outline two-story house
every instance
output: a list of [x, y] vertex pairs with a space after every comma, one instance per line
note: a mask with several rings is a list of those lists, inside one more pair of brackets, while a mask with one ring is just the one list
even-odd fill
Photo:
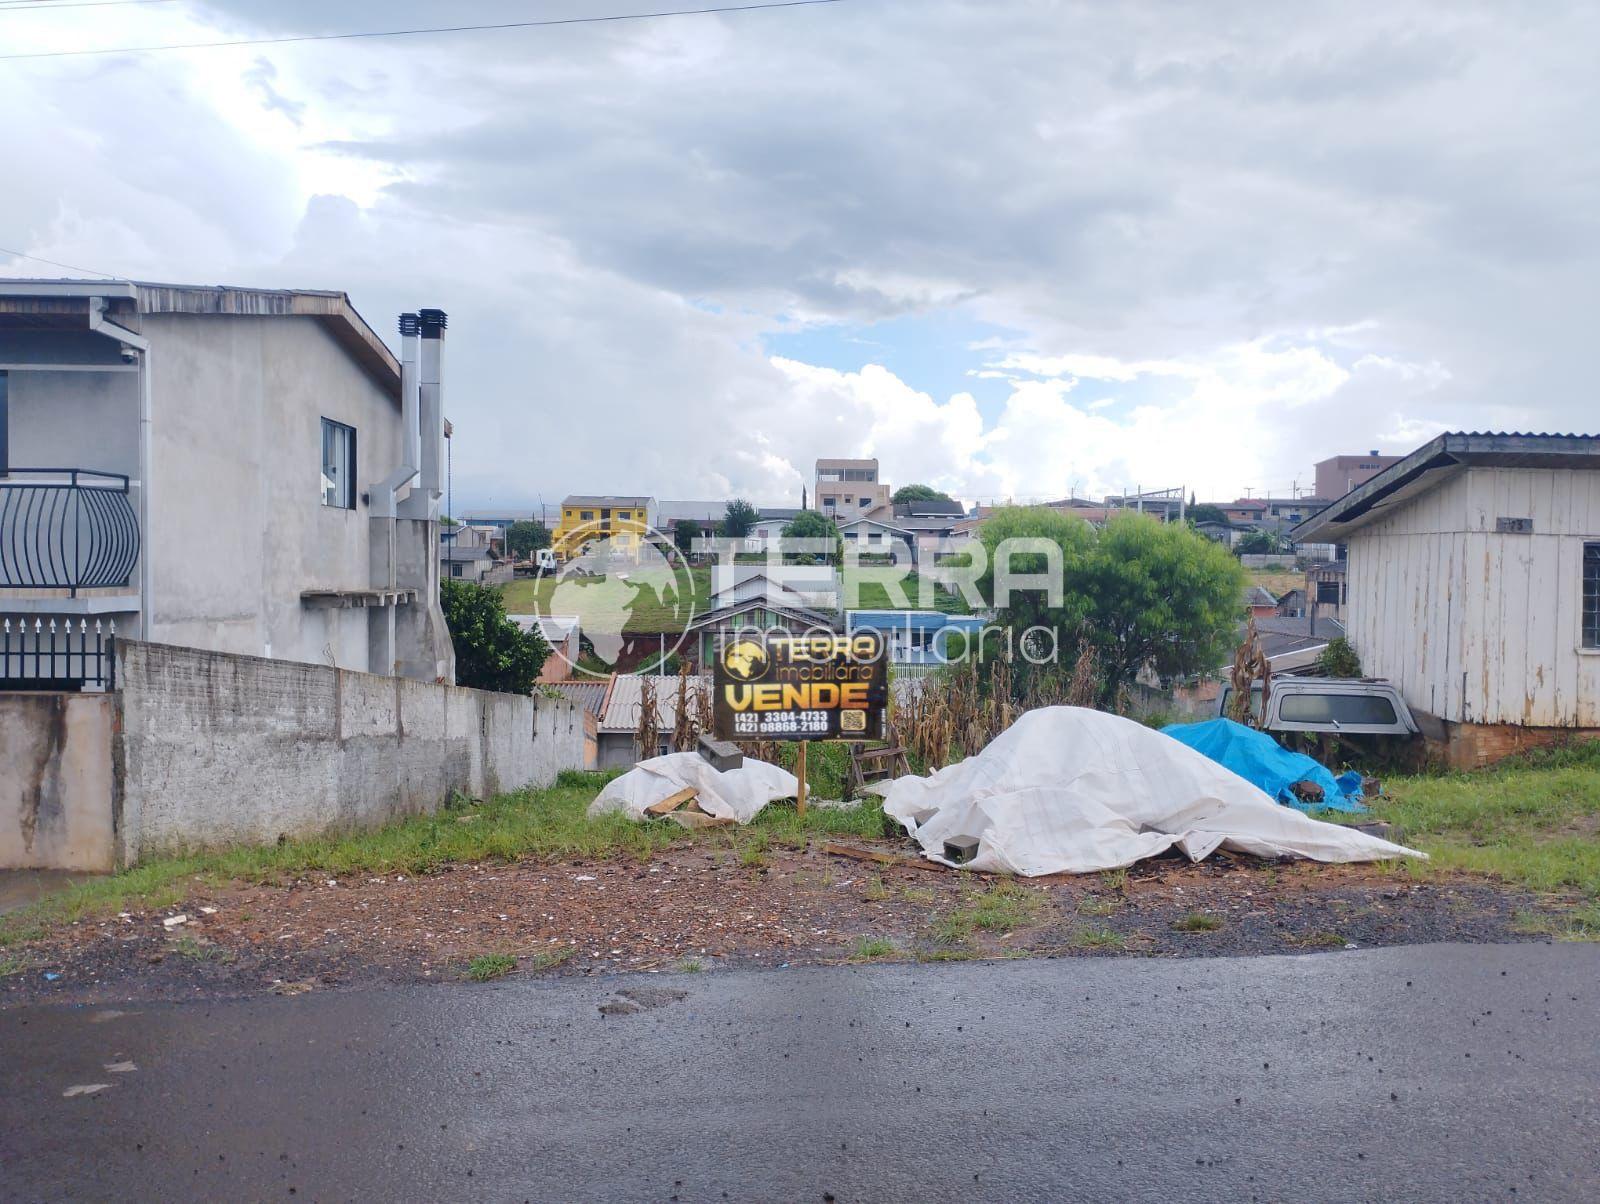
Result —
[[127, 281], [0, 281], [0, 612], [4, 627], [0, 682], [73, 688], [98, 676], [88, 658], [35, 657], [57, 631], [111, 629], [143, 640], [452, 682], [455, 662], [438, 600], [440, 503], [445, 462], [442, 371], [446, 316], [437, 309], [402, 316], [398, 359], [341, 293], [166, 285]]
[[552, 549], [559, 560], [566, 561], [581, 555], [587, 548], [608, 541], [610, 549], [618, 555], [637, 560], [657, 522], [656, 503], [654, 497], [626, 495], [570, 495], [562, 501], [560, 522], [552, 533]]

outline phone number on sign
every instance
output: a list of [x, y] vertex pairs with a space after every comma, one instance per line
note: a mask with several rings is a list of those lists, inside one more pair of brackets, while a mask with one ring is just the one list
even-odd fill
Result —
[[829, 729], [829, 711], [804, 711], [773, 713], [741, 713], [734, 716], [734, 730], [736, 735], [755, 737], [786, 734], [826, 734]]

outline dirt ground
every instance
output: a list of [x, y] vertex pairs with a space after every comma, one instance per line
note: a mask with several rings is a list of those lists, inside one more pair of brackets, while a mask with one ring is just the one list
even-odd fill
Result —
[[517, 959], [516, 973], [573, 974], [875, 960], [1068, 955], [1177, 957], [1282, 953], [1441, 941], [1527, 940], [1517, 916], [1544, 905], [1528, 893], [1470, 878], [1417, 880], [1389, 868], [1267, 861], [1219, 854], [1197, 865], [1172, 857], [1143, 862], [1125, 873], [1012, 881], [953, 870], [876, 865], [829, 854], [817, 842], [804, 851], [770, 850], [753, 866], [729, 850], [686, 845], [649, 860], [455, 865], [425, 876], [363, 876], [212, 888], [199, 882], [177, 907], [73, 923], [28, 946], [8, 951], [14, 970], [0, 979], [0, 1004], [30, 1001], [101, 1002], [331, 989], [362, 984], [459, 980], [473, 957], [496, 952]]

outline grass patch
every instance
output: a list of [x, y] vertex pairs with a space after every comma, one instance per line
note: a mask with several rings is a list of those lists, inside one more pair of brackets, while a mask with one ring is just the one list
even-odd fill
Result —
[[535, 951], [527, 959], [529, 967], [534, 970], [551, 969], [568, 961], [575, 953], [575, 947], [570, 945], [562, 945], [556, 947], [546, 948]]
[[932, 927], [933, 939], [941, 946], [958, 946], [968, 941], [978, 931], [1011, 932], [1030, 923], [1044, 904], [1037, 892], [1008, 880], [1002, 880], [985, 890], [968, 892], [960, 905], [937, 918]]
[[1124, 937], [1110, 928], [1084, 926], [1076, 929], [1072, 935], [1071, 944], [1075, 948], [1098, 949], [1113, 949], [1120, 950], [1125, 947]]
[[1103, 871], [1100, 875], [1100, 879], [1104, 887], [1109, 890], [1121, 893], [1126, 891], [1128, 880], [1128, 870], [1124, 867], [1113, 870]]
[[193, 936], [187, 935], [179, 938], [172, 943], [171, 950], [175, 955], [197, 961], [221, 960], [227, 956], [225, 951], [216, 945], [202, 941]]
[[1223, 925], [1223, 921], [1220, 917], [1200, 912], [1190, 912], [1172, 923], [1172, 927], [1175, 931], [1190, 933], [1210, 932], [1220, 929]]
[[679, 964], [677, 968], [680, 973], [701, 973], [705, 968], [703, 963], [697, 959], [687, 959]]
[[1346, 938], [1338, 933], [1324, 930], [1320, 930], [1301, 934], [1291, 934], [1285, 938], [1289, 943], [1298, 947], [1310, 949], [1319, 948], [1343, 948], [1347, 943]]
[[[562, 586], [562, 597], [552, 604], [558, 582], [554, 576], [515, 579], [500, 588], [506, 611], [511, 614], [568, 613], [574, 604], [571, 599], [581, 598], [587, 624], [608, 618], [621, 624], [621, 631], [647, 633], [682, 631], [684, 615], [676, 606], [677, 573], [662, 566], [640, 568], [618, 565], [616, 570], [630, 574], [627, 585], [615, 580], [591, 583], [569, 581]], [[705, 614], [710, 608], [710, 569], [701, 567], [688, 569], [692, 585], [694, 614]]]
[[1119, 909], [1120, 904], [1113, 900], [1091, 895], [1086, 895], [1079, 900], [1076, 909], [1079, 914], [1087, 916], [1102, 917], [1113, 914]]
[[898, 956], [901, 951], [891, 940], [884, 938], [873, 938], [863, 937], [858, 939], [850, 954], [850, 961], [861, 962], [881, 960]]
[[1580, 892], [1591, 901], [1600, 901], [1600, 742], [1591, 740], [1539, 751], [1487, 770], [1389, 779], [1385, 796], [1370, 801], [1375, 816], [1404, 829], [1407, 843], [1430, 854], [1431, 862], [1406, 861], [1405, 872], [1424, 877], [1453, 870], [1484, 874], [1539, 892]]
[[0, 979], [24, 972], [30, 967], [31, 963], [26, 957], [19, 954], [0, 957]]
[[883, 881], [881, 874], [874, 874], [867, 879], [863, 888], [863, 898], [869, 901], [878, 902], [887, 900], [890, 896], [890, 892], [887, 886]]
[[517, 967], [516, 959], [504, 954], [495, 953], [480, 955], [471, 959], [466, 968], [466, 976], [473, 981], [481, 982], [488, 981], [504, 976]]
[[157, 910], [176, 904], [201, 887], [221, 888], [232, 882], [273, 883], [300, 876], [425, 875], [447, 864], [493, 861], [637, 858], [643, 860], [668, 847], [704, 843], [733, 850], [804, 847], [812, 837], [877, 838], [884, 820], [877, 799], [848, 810], [810, 809], [803, 819], [790, 806], [769, 806], [749, 827], [688, 831], [668, 822], [638, 824], [616, 814], [589, 820], [584, 811], [611, 774], [567, 771], [549, 788], [501, 795], [471, 809], [475, 823], [457, 823], [461, 810], [446, 808], [431, 816], [413, 817], [373, 831], [290, 840], [275, 846], [233, 848], [157, 859], [117, 875], [80, 881], [22, 910], [0, 917], [0, 948], [40, 938], [55, 925], [124, 911]]

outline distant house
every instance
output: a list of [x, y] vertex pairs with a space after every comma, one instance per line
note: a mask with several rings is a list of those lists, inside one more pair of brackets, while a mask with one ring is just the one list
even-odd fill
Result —
[[891, 492], [888, 485], [879, 481], [879, 465], [876, 459], [821, 458], [816, 461], [814, 491], [811, 499], [813, 507], [826, 516], [839, 521], [890, 505]]
[[495, 562], [486, 546], [462, 546], [449, 541], [440, 547], [441, 576], [483, 585], [495, 570]]
[[832, 609], [838, 606], [839, 589], [837, 572], [832, 565], [720, 564], [712, 568], [710, 587], [710, 604], [713, 609], [723, 609], [755, 601], [784, 606]]
[[846, 547], [866, 556], [884, 556], [906, 560], [915, 559], [915, 537], [912, 531], [901, 525], [899, 520], [862, 517], [847, 521], [840, 519], [838, 526]]
[[1230, 523], [1254, 525], [1260, 522], [1266, 514], [1266, 501], [1246, 498], [1241, 498], [1232, 502], [1216, 504]]
[[1441, 743], [1453, 765], [1480, 764], [1513, 750], [1583, 732], [1600, 732], [1600, 436], [1453, 433], [1440, 436], [1382, 471], [1297, 528], [1297, 538], [1347, 544], [1346, 626], [1365, 673], [1392, 679], [1427, 736]]
[[1364, 455], [1340, 455], [1318, 462], [1315, 466], [1315, 493], [1320, 499], [1335, 499], [1341, 497], [1400, 460], [1399, 456], [1383, 456], [1375, 448]]
[[557, 558], [563, 561], [573, 559], [591, 548], [609, 542], [610, 549], [620, 557], [637, 560], [658, 520], [655, 499], [647, 496], [623, 495], [570, 495], [562, 501], [560, 522], [552, 533], [552, 547]]
[[[612, 680], [597, 727], [597, 769], [630, 768], [640, 760], [672, 752], [671, 738], [677, 722], [679, 678], [671, 674], [652, 676], [653, 703], [656, 717], [654, 742], [641, 755], [638, 740], [643, 708], [645, 674], [618, 674]], [[687, 689], [692, 700], [694, 691], [710, 689], [710, 675], [690, 675]]]
[[806, 607], [775, 604], [758, 599], [717, 608], [695, 619], [688, 627], [682, 647], [685, 656], [701, 667], [714, 664], [716, 656], [727, 641], [754, 631], [782, 631], [793, 634], [837, 630], [838, 621], [835, 614]]
[[1287, 592], [1278, 599], [1276, 613], [1277, 617], [1294, 618], [1303, 617], [1307, 610], [1307, 591], [1301, 587], [1295, 587]]
[[1247, 588], [1244, 603], [1251, 616], [1260, 617], [1275, 616], [1277, 612], [1278, 600], [1261, 585], [1252, 585]]
[[803, 512], [796, 508], [783, 508], [763, 507], [758, 509], [758, 519], [744, 538], [744, 550], [751, 552], [762, 552], [778, 547], [785, 528]]
[[984, 618], [974, 615], [954, 615], [928, 610], [853, 610], [846, 613], [846, 630], [848, 634], [864, 631], [876, 631], [884, 637], [890, 663], [903, 666], [944, 664], [953, 659], [960, 660], [966, 655], [967, 641], [974, 639], [984, 626]]
[[525, 631], [538, 631], [551, 650], [537, 680], [541, 685], [569, 680], [580, 655], [581, 629], [580, 617], [576, 615], [551, 616], [518, 614], [512, 614], [507, 617]]

